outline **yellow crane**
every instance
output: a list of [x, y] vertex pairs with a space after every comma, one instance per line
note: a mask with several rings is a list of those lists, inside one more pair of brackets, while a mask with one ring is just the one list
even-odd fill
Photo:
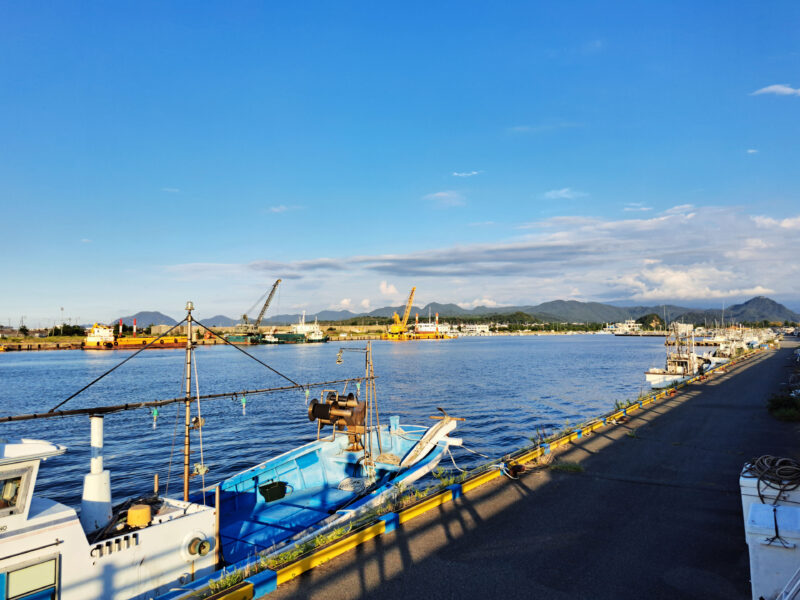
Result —
[[415, 293], [416, 287], [412, 287], [405, 309], [402, 320], [396, 311], [393, 316], [393, 324], [390, 325], [387, 332], [381, 335], [381, 339], [397, 341], [404, 340], [413, 339], [413, 335], [408, 332], [407, 324], [411, 310]]

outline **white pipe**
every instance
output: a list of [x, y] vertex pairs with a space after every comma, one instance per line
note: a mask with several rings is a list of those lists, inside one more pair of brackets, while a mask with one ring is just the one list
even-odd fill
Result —
[[103, 416], [92, 415], [90, 418], [91, 444], [91, 464], [90, 473], [95, 474], [103, 473]]
[[89, 533], [106, 526], [112, 520], [112, 503], [109, 471], [103, 468], [103, 416], [91, 415], [90, 419], [91, 451], [90, 473], [85, 475], [81, 505], [80, 520], [85, 532]]

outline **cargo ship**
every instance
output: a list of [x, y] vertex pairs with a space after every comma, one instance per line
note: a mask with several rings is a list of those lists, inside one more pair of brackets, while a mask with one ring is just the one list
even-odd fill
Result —
[[[118, 338], [115, 342], [115, 349], [138, 349], [155, 341], [157, 337], [149, 337], [126, 337]], [[187, 336], [169, 336], [159, 339], [148, 349], [169, 348], [186, 348], [187, 342]]]
[[82, 343], [82, 348], [88, 350], [102, 350], [113, 349], [115, 341], [114, 333], [112, 328], [95, 323], [87, 334], [85, 339]]
[[436, 312], [435, 321], [431, 323], [430, 316], [427, 323], [420, 323], [417, 314], [414, 330], [414, 339], [451, 339], [457, 336], [457, 332], [453, 331], [450, 325], [446, 323], [439, 323], [439, 316]]
[[105, 350], [128, 349], [136, 350], [155, 342], [149, 349], [164, 348], [185, 348], [187, 343], [187, 336], [169, 336], [159, 339], [155, 336], [137, 337], [119, 337], [115, 338], [113, 328], [95, 323], [81, 344], [83, 350]]
[[330, 339], [322, 331], [319, 327], [317, 320], [312, 324], [306, 324], [305, 319], [305, 310], [298, 323], [291, 326], [291, 331], [284, 333], [274, 333], [274, 337], [278, 339], [281, 343], [313, 343], [326, 342]]

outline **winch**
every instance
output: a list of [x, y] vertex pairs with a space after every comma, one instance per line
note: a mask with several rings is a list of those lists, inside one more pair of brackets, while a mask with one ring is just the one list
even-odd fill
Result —
[[323, 390], [320, 400], [312, 399], [308, 408], [308, 416], [310, 421], [317, 420], [320, 425], [333, 425], [335, 436], [336, 431], [347, 431], [349, 442], [348, 451], [357, 451], [364, 450], [361, 437], [365, 432], [366, 402], [358, 400], [354, 394], [350, 393], [346, 396], [340, 396], [337, 391]]

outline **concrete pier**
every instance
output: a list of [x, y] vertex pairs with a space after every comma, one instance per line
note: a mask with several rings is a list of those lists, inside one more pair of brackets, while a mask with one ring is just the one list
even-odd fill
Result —
[[668, 599], [694, 598], [731, 600], [750, 598], [749, 565], [738, 484], [739, 471], [746, 460], [764, 454], [800, 458], [800, 424], [777, 422], [768, 413], [764, 402], [788, 377], [791, 354], [797, 343], [789, 342], [779, 351], [768, 351], [701, 384], [691, 386], [634, 414], [627, 423], [602, 429], [555, 453], [553, 464], [576, 463], [569, 471], [543, 466], [524, 473], [516, 482], [503, 477], [472, 491], [279, 587], [269, 598], [467, 598], [608, 599], [631, 598]]

